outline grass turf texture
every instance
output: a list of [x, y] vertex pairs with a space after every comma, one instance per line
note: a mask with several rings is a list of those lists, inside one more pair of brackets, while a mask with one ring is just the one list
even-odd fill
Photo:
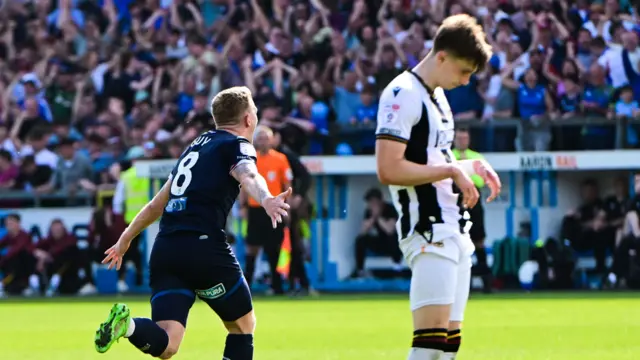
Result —
[[[637, 338], [640, 333], [640, 293], [534, 293], [532, 294], [474, 295], [467, 309], [462, 349], [458, 359], [517, 360], [577, 360], [636, 359], [640, 353], [640, 343]], [[257, 298], [255, 303], [258, 319], [254, 359], [259, 360], [331, 360], [338, 359], [361, 360], [405, 359], [412, 336], [412, 331], [406, 295], [323, 295], [315, 299], [287, 299]], [[148, 316], [151, 312], [146, 298], [60, 298], [56, 299], [0, 300], [0, 356], [2, 360], [40, 359], [57, 360], [82, 359], [144, 359], [150, 357], [139, 352], [125, 339], [114, 345], [108, 353], [101, 355], [94, 350], [93, 337], [97, 327], [106, 317], [114, 301], [129, 304], [133, 316]], [[197, 301], [192, 309], [185, 338], [176, 359], [221, 359], [225, 338], [225, 331], [213, 312], [203, 303]]]

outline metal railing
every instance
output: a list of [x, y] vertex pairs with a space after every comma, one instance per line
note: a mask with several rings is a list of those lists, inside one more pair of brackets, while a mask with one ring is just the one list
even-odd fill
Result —
[[84, 191], [77, 191], [73, 192], [67, 191], [61, 191], [45, 194], [38, 194], [29, 191], [15, 190], [6, 190], [0, 191], [0, 208], [21, 208], [51, 206], [59, 207], [78, 206], [96, 206], [101, 207], [105, 203], [105, 199], [113, 196], [114, 192], [114, 185], [103, 186], [95, 192]]

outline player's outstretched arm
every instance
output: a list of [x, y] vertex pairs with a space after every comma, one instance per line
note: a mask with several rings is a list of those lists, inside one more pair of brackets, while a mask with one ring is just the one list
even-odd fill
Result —
[[266, 181], [258, 172], [256, 165], [251, 162], [244, 162], [239, 164], [231, 171], [231, 175], [240, 183], [244, 191], [245, 191], [252, 197], [261, 204], [266, 198], [273, 197], [268, 188]]
[[172, 175], [150, 202], [146, 204], [134, 218], [130, 224], [123, 233], [120, 240], [126, 240], [130, 243], [136, 236], [153, 223], [161, 216], [170, 196], [170, 188], [172, 179]]
[[232, 169], [231, 174], [241, 185], [244, 190], [253, 198], [260, 203], [272, 220], [272, 224], [275, 229], [277, 223], [282, 222], [282, 217], [287, 216], [287, 212], [289, 205], [285, 202], [286, 198], [290, 196], [292, 191], [291, 188], [280, 194], [274, 197], [270, 192], [264, 178], [260, 175], [254, 162], [248, 161], [240, 163]]
[[128, 249], [133, 239], [162, 215], [164, 208], [168, 202], [172, 177], [171, 175], [169, 179], [151, 201], [144, 206], [121, 235], [117, 243], [105, 252], [105, 257], [101, 263], [108, 264], [108, 269], [115, 268], [119, 270], [122, 264], [124, 255]]

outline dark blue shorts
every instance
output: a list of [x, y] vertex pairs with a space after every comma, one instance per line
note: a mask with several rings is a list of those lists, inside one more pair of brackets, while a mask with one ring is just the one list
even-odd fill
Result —
[[150, 284], [152, 291], [151, 303], [152, 307], [152, 321], [169, 320], [180, 321], [185, 327], [189, 311], [197, 296], [209, 305], [223, 321], [235, 321], [253, 310], [251, 294], [240, 267], [224, 237], [217, 239], [210, 238], [200, 239], [201, 234], [185, 233], [156, 238], [150, 260]]

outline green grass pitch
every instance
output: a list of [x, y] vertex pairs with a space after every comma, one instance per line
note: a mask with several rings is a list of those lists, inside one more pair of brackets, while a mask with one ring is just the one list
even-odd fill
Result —
[[[458, 360], [573, 360], [640, 359], [640, 295], [632, 293], [583, 293], [535, 294], [476, 295], [469, 301], [463, 334], [463, 346]], [[314, 299], [256, 299], [255, 307], [258, 319], [254, 359], [259, 360], [373, 360], [406, 359], [412, 333], [407, 295], [323, 295]], [[36, 360], [145, 359], [149, 357], [140, 353], [124, 339], [104, 355], [97, 354], [93, 347], [94, 332], [115, 301], [129, 303], [134, 316], [148, 316], [150, 311], [146, 298], [97, 298], [91, 299], [16, 300], [0, 301], [0, 360], [32, 359]], [[203, 303], [197, 301], [192, 310], [185, 339], [176, 359], [221, 359], [226, 332], [215, 316]]]

